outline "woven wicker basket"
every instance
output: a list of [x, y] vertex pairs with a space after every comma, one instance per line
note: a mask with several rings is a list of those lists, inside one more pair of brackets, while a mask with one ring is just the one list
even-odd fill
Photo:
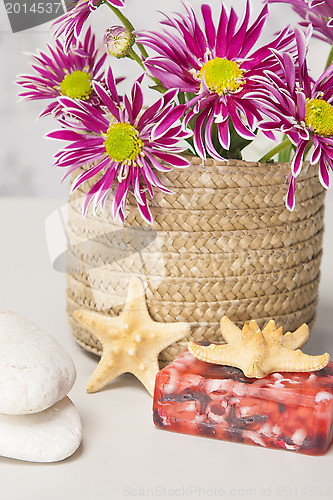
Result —
[[[130, 277], [139, 274], [145, 283], [148, 309], [154, 320], [163, 322], [186, 321], [191, 324], [191, 340], [222, 341], [218, 322], [224, 314], [239, 324], [252, 318], [257, 320], [260, 326], [272, 318], [287, 330], [295, 330], [303, 321], [313, 325], [316, 309], [322, 248], [324, 191], [319, 182], [316, 167], [304, 168], [298, 181], [296, 193], [296, 210], [291, 213], [284, 207], [290, 164], [259, 164], [233, 160], [223, 161], [208, 160], [203, 167], [199, 158], [192, 158], [192, 167], [182, 170], [174, 170], [160, 176], [161, 181], [172, 189], [174, 194], [157, 193], [150, 204], [154, 222], [151, 228], [141, 219], [133, 199], [129, 199], [127, 223], [114, 222], [111, 215], [111, 201], [107, 203], [104, 212], [93, 216], [91, 209], [84, 220], [81, 214], [82, 199], [91, 187], [90, 181], [70, 196], [68, 223], [70, 254], [67, 291], [68, 316], [77, 342], [92, 353], [101, 354], [101, 345], [90, 333], [79, 326], [72, 314], [75, 309], [84, 308], [103, 311], [112, 315], [118, 314], [122, 311]], [[164, 350], [159, 357], [162, 363], [171, 361], [179, 354], [189, 339], [185, 339]], [[135, 246], [131, 242], [135, 233]]]

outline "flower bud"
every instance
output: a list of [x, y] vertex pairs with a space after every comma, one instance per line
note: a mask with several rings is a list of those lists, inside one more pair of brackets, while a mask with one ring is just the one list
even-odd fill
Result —
[[106, 50], [110, 55], [119, 58], [125, 57], [129, 52], [135, 41], [135, 36], [127, 29], [123, 27], [119, 26], [113, 26], [107, 30], [104, 39]]

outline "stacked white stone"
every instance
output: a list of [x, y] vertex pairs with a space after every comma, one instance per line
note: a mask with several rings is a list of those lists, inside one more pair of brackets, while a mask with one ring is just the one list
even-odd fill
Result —
[[0, 456], [35, 462], [53, 462], [62, 460], [73, 454], [81, 443], [82, 431], [80, 418], [75, 407], [67, 395], [75, 382], [76, 372], [72, 359], [62, 346], [51, 336], [29, 321], [10, 311], [0, 311]]

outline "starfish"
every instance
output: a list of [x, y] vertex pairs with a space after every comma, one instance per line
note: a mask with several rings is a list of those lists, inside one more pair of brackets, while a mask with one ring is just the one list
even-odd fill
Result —
[[275, 322], [271, 320], [262, 331], [254, 320], [244, 324], [242, 331], [230, 320], [225, 315], [221, 320], [221, 332], [227, 344], [212, 344], [205, 346], [190, 342], [188, 348], [189, 352], [198, 359], [211, 363], [238, 367], [242, 370], [245, 376], [252, 378], [262, 378], [270, 373], [287, 371], [294, 372], [306, 372], [319, 370], [325, 367], [331, 357], [326, 353], [320, 356], [312, 356], [305, 354], [299, 349], [306, 341], [309, 335], [308, 325], [304, 324], [293, 333], [288, 332], [283, 336], [283, 327], [276, 328]]
[[90, 331], [102, 343], [103, 351], [99, 364], [87, 384], [87, 393], [97, 392], [114, 379], [120, 375], [128, 372], [134, 374], [142, 383], [150, 394], [153, 395], [155, 379], [156, 374], [159, 370], [158, 355], [166, 347], [190, 334], [190, 325], [184, 322], [162, 323], [153, 321], [149, 315], [145, 299], [145, 292], [141, 279], [135, 278], [130, 281], [129, 286], [127, 300], [122, 313], [116, 317], [87, 310], [77, 310], [74, 314], [79, 323]]

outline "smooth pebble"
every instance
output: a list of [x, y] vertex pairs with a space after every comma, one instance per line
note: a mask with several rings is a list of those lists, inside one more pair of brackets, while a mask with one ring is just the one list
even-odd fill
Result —
[[62, 460], [72, 455], [80, 445], [82, 434], [82, 430], [80, 418], [75, 407], [69, 398], [65, 397], [50, 408], [42, 412], [29, 415], [0, 415], [0, 455], [4, 457], [34, 462], [54, 462]]
[[0, 399], [0, 414], [20, 415], [40, 412], [50, 407], [65, 397], [71, 389], [75, 381], [76, 375], [75, 369], [72, 359], [66, 351], [53, 337], [31, 322], [10, 311], [0, 311], [0, 378], [1, 382]]

